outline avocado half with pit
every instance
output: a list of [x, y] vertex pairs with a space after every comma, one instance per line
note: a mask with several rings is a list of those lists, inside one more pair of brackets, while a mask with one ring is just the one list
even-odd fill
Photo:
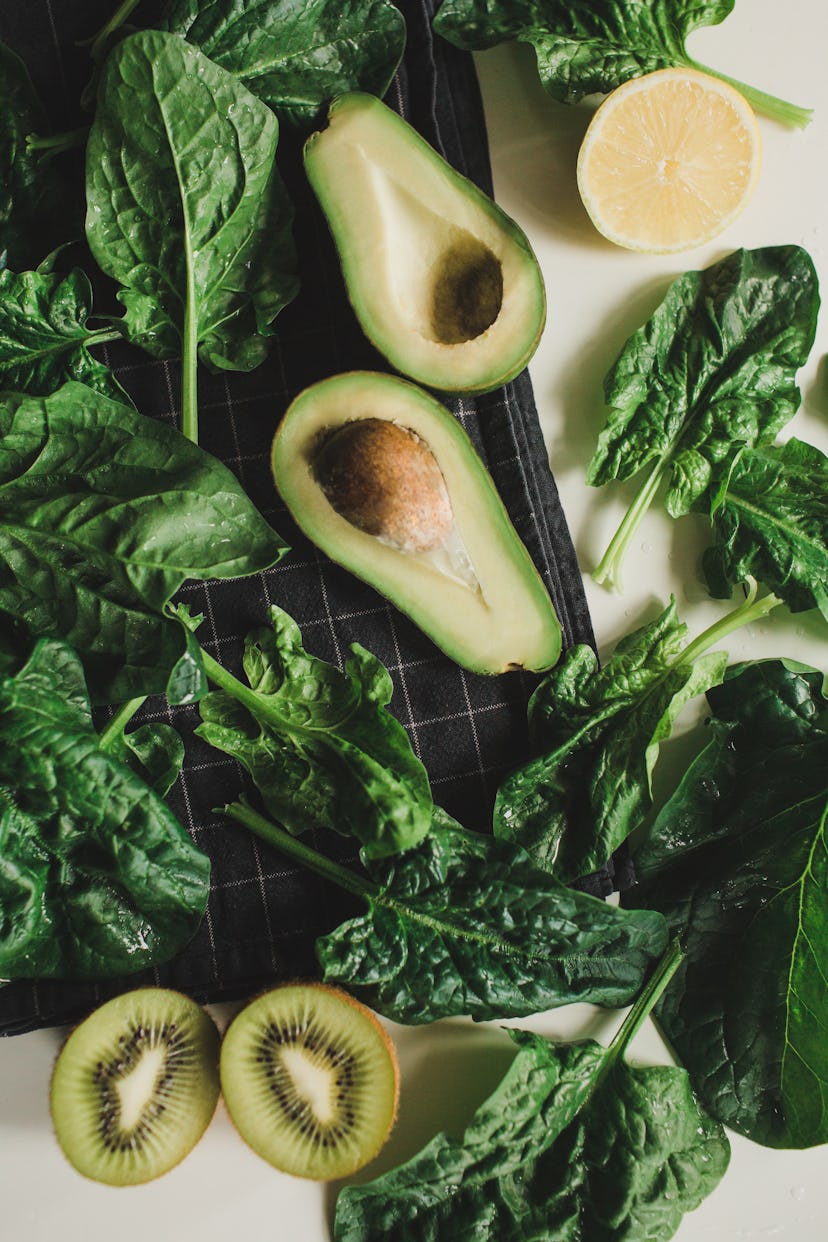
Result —
[[337, 247], [350, 301], [366, 335], [399, 372], [441, 391], [486, 392], [510, 380], [524, 368], [537, 347], [546, 320], [545, 290], [540, 268], [524, 232], [494, 202], [448, 163], [408, 124], [374, 96], [352, 92], [335, 99], [329, 108], [328, 127], [310, 136], [304, 147], [305, 170], [324, 212]]
[[392, 376], [368, 372], [351, 372], [324, 380], [303, 391], [289, 407], [273, 442], [272, 467], [276, 486], [300, 528], [328, 556], [384, 594], [458, 664], [474, 672], [494, 674], [518, 667], [541, 672], [556, 663], [561, 650], [561, 629], [549, 595], [532, 560], [516, 532], [490, 476], [460, 424], [437, 400], [411, 383]]

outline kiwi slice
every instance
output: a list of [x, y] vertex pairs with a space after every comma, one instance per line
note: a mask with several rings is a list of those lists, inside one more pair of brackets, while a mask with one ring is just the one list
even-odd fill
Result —
[[382, 1146], [395, 1120], [399, 1089], [399, 1071], [393, 1044], [374, 1013], [345, 993], [320, 983], [285, 984], [257, 998], [238, 1014], [225, 1033], [220, 1058], [221, 1085], [228, 1111], [241, 1136], [261, 1156], [281, 1171], [308, 1178], [326, 1181], [346, 1176], [370, 1161]]
[[178, 1164], [202, 1136], [215, 1110], [219, 1092], [218, 1064], [220, 1039], [217, 1028], [205, 1011], [188, 997], [162, 988], [143, 988], [122, 994], [98, 1008], [70, 1034], [56, 1061], [51, 1081], [50, 1106], [56, 1138], [70, 1163], [84, 1176], [110, 1185], [123, 1186], [148, 1182]]

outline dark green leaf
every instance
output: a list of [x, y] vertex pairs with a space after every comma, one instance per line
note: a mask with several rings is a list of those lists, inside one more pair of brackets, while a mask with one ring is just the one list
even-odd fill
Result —
[[369, 1242], [390, 1237], [396, 1242], [467, 1242], [471, 1238], [503, 1242], [576, 1242], [621, 1239], [669, 1240], [685, 1212], [695, 1208], [716, 1186], [727, 1168], [730, 1150], [723, 1130], [697, 1108], [685, 1071], [671, 1067], [633, 1068], [593, 1041], [557, 1046], [530, 1032], [510, 1032], [520, 1049], [503, 1081], [475, 1115], [460, 1141], [441, 1133], [408, 1163], [362, 1186], [347, 1186], [338, 1197], [335, 1225], [335, 1242]]
[[220, 66], [241, 80], [249, 90], [286, 120], [301, 123], [313, 122], [322, 105], [337, 95], [357, 89], [382, 96], [388, 88], [405, 46], [405, 25], [401, 12], [388, 0], [312, 0], [298, 5], [295, 0], [171, 0], [164, 21], [164, 28], [189, 40]]
[[266, 355], [274, 318], [296, 292], [295, 256], [290, 233], [291, 211], [275, 162], [279, 126], [272, 112], [231, 76], [178, 36], [148, 30], [127, 37], [114, 48], [104, 64], [95, 119], [87, 148], [87, 238], [102, 269], [126, 287], [119, 296], [128, 310], [123, 324], [130, 337], [157, 357], [190, 356], [197, 344], [200, 359], [213, 368], [246, 370], [259, 364]]
[[258, 630], [247, 637], [243, 665], [252, 690], [248, 690], [211, 662], [207, 664], [209, 677], [223, 688], [200, 702], [202, 723], [197, 732], [212, 745], [234, 756], [248, 769], [270, 812], [294, 834], [323, 826], [359, 839], [366, 857], [380, 857], [413, 847], [429, 830], [433, 805], [426, 771], [414, 754], [403, 726], [385, 709], [392, 695], [392, 680], [381, 662], [357, 645], [343, 672], [304, 651], [298, 627], [287, 614], [273, 606], [271, 613], [272, 630]]
[[118, 332], [91, 329], [87, 322], [92, 312], [92, 291], [88, 279], [79, 268], [64, 276], [41, 270], [16, 274], [9, 270], [0, 271], [0, 389], [46, 397], [69, 379], [76, 379], [114, 399], [125, 402], [128, 398], [108, 367], [94, 358], [89, 351], [90, 346], [118, 337]]
[[713, 494], [711, 512], [715, 544], [706, 554], [704, 564], [711, 594], [728, 598], [734, 585], [751, 577], [765, 584], [795, 612], [816, 607], [828, 619], [828, 460], [817, 448], [793, 438], [783, 445], [743, 450], [734, 461]]
[[687, 627], [678, 620], [674, 600], [659, 618], [625, 637], [602, 669], [593, 650], [585, 645], [571, 648], [534, 691], [529, 708], [538, 756], [508, 776], [496, 795], [495, 834], [523, 846], [538, 864], [564, 882], [597, 870], [643, 821], [651, 805], [651, 780], [661, 741], [666, 740], [683, 705], [721, 679], [728, 661], [725, 651], [681, 660]]
[[607, 93], [626, 80], [666, 67], [692, 64], [685, 50], [685, 38], [696, 28], [720, 23], [732, 11], [734, 0], [642, 0], [632, 4], [614, 0], [551, 0], [542, 4], [535, 0], [444, 0], [434, 24], [437, 32], [459, 46], [469, 49], [488, 48], [509, 38], [529, 43], [535, 47], [541, 81], [553, 97], [571, 104], [592, 93]]
[[72, 226], [71, 212], [67, 217], [64, 187], [53, 165], [40, 159], [26, 148], [26, 136], [33, 132], [43, 132], [48, 125], [24, 65], [8, 48], [0, 43], [0, 268], [4, 262], [16, 269], [35, 267], [54, 246], [65, 239]]
[[31, 643], [22, 628], [0, 610], [0, 675], [7, 676], [20, 669], [31, 653]]
[[18, 675], [0, 681], [0, 975], [7, 977], [102, 978], [135, 971], [168, 959], [191, 939], [205, 910], [209, 889], [209, 863], [162, 801], [131, 770], [99, 748], [79, 660], [66, 644], [43, 639]]
[[662, 918], [643, 910], [633, 922], [614, 906], [564, 886], [536, 867], [522, 850], [488, 836], [466, 832], [436, 807], [432, 832], [419, 846], [399, 859], [370, 863], [373, 884], [364, 893], [369, 910], [317, 941], [317, 953], [326, 980], [356, 989], [376, 1010], [401, 1023], [422, 1023], [448, 1016], [469, 1014], [478, 1019], [525, 1015], [580, 1000], [608, 1006], [628, 1004], [668, 940]]
[[164, 614], [169, 599], [187, 579], [229, 578], [258, 571], [277, 561], [285, 546], [253, 507], [229, 470], [170, 428], [75, 382], [44, 399], [7, 395], [0, 400], [0, 608], [31, 636], [62, 637], [81, 652], [94, 701], [111, 702], [164, 691], [171, 673], [170, 698], [179, 701], [193, 697], [199, 667], [191, 649], [192, 639], [179, 621]]
[[[443, 0], [434, 23], [435, 30], [457, 46], [471, 50], [488, 48], [506, 40], [521, 40], [535, 48], [540, 78], [548, 93], [565, 103], [574, 103], [590, 93], [608, 93], [623, 82], [657, 70], [675, 66], [701, 67], [686, 53], [687, 36], [697, 28], [719, 24], [733, 11], [733, 0], [544, 0]], [[786, 123], [803, 126], [810, 118], [809, 110], [781, 101], [742, 83], [734, 83], [756, 108]]]
[[182, 768], [185, 755], [184, 744], [179, 733], [173, 726], [162, 722], [147, 722], [126, 733], [120, 733], [105, 749], [133, 770], [158, 796], [163, 797], [177, 780]]
[[776, 246], [752, 251], [740, 250], [703, 271], [687, 273], [675, 280], [650, 320], [628, 340], [604, 383], [609, 413], [587, 476], [594, 486], [629, 477], [654, 464], [671, 475], [665, 504], [673, 517], [689, 512], [708, 488], [714, 469], [730, 459], [741, 446], [769, 443], [796, 412], [801, 399], [794, 375], [807, 359], [813, 341], [819, 302], [817, 277], [809, 255], [797, 246]]
[[204, 671], [202, 650], [187, 622], [182, 619], [182, 610], [180, 606], [175, 608], [173, 614], [184, 626], [184, 635], [183, 648], [170, 672], [165, 689], [165, 695], [170, 704], [189, 704], [200, 700], [207, 691], [206, 676]]
[[16, 653], [11, 647], [6, 647], [3, 641], [3, 635], [0, 633], [0, 676], [4, 677], [11, 675], [19, 663]]
[[708, 1109], [720, 1120], [758, 1142], [777, 1147], [802, 1147], [828, 1141], [828, 848], [828, 707], [819, 673], [788, 662], [768, 661], [741, 667], [708, 696], [716, 716], [711, 739], [657, 819], [635, 859], [642, 882], [624, 898], [629, 905], [661, 909], [685, 942], [686, 960], [662, 999], [658, 1017]]

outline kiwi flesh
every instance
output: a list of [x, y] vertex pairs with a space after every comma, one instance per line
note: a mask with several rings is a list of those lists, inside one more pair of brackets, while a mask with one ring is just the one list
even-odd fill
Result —
[[284, 984], [255, 999], [234, 1018], [223, 1037], [220, 1065], [221, 1085], [227, 1110], [243, 1139], [264, 1159], [283, 1172], [315, 1180], [331, 1180], [347, 1176], [370, 1161], [379, 1152], [396, 1118], [399, 1089], [399, 1070], [393, 1044], [375, 1014], [346, 993], [321, 983]]
[[116, 1187], [148, 1182], [178, 1164], [198, 1142], [212, 1117], [219, 1095], [218, 1065], [220, 1041], [218, 1030], [209, 1015], [190, 998], [167, 989], [150, 987], [127, 992], [102, 1005], [72, 1031], [60, 1052], [51, 1079], [50, 1106], [56, 1138], [69, 1162], [85, 1177]]

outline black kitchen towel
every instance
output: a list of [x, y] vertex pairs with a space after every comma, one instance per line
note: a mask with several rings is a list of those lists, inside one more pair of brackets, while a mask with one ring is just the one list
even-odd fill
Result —
[[[308, 649], [341, 666], [350, 644], [359, 641], [387, 664], [395, 685], [391, 708], [409, 731], [415, 749], [429, 772], [436, 800], [467, 827], [488, 830], [495, 790], [504, 773], [527, 756], [526, 703], [534, 679], [518, 673], [492, 678], [470, 675], [454, 665], [385, 600], [321, 556], [294, 528], [271, 483], [268, 448], [287, 403], [306, 385], [335, 373], [360, 367], [387, 369], [362, 334], [349, 306], [327, 227], [301, 172], [301, 136], [283, 129], [279, 160], [296, 208], [296, 239], [300, 257], [301, 294], [279, 319], [270, 359], [251, 374], [199, 375], [201, 444], [236, 472], [247, 492], [293, 549], [277, 567], [255, 578], [187, 587], [182, 596], [194, 612], [204, 614], [199, 640], [216, 659], [238, 672], [243, 636], [266, 622], [267, 606], [274, 601], [296, 618]], [[0, 1032], [10, 1033], [71, 1020], [126, 986], [153, 982], [180, 989], [203, 1001], [239, 997], [278, 979], [314, 972], [313, 936], [331, 928], [349, 907], [327, 885], [299, 870], [211, 809], [236, 799], [249, 783], [236, 763], [193, 737], [197, 709], [169, 709], [163, 699], [153, 698], [138, 718], [172, 720], [186, 737], [187, 759], [184, 775], [170, 795], [171, 806], [212, 860], [212, 888], [207, 917], [189, 949], [159, 970], [98, 985], [18, 981], [0, 988]], [[554, 601], [567, 644], [593, 640], [581, 579], [543, 443], [527, 374], [490, 395], [448, 402], [481, 453]], [[406, 56], [387, 98], [458, 169], [492, 191], [483, 115], [472, 59], [432, 35], [430, 1], [403, 0], [408, 36]], [[113, 9], [113, 0], [27, 0], [26, 5], [1, 0], [0, 38], [24, 58], [56, 129], [83, 124], [78, 101], [90, 71], [87, 52], [77, 44], [100, 26]], [[134, 347], [111, 345], [107, 359], [143, 413], [178, 423], [179, 370], [175, 364], [154, 361]], [[348, 861], [356, 858], [353, 843], [326, 837], [320, 847]], [[145, 2], [132, 15], [137, 24], [153, 21], [153, 5]], [[112, 290], [97, 276], [98, 307], [112, 297]], [[603, 875], [597, 891], [610, 891], [612, 879]], [[81, 195], [80, 158], [74, 175]]]

